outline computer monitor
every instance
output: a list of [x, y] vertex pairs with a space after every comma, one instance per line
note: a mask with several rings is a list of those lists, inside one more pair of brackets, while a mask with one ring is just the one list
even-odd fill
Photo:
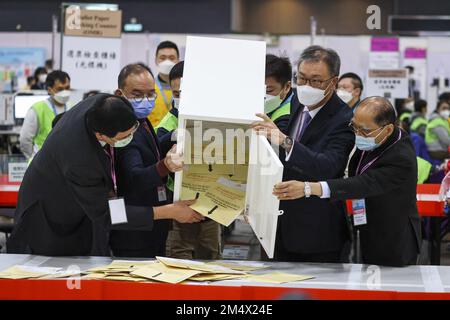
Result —
[[40, 94], [38, 95], [16, 95], [14, 99], [14, 116], [16, 120], [24, 119], [27, 113], [31, 106], [37, 102], [42, 101], [48, 99], [49, 95]]

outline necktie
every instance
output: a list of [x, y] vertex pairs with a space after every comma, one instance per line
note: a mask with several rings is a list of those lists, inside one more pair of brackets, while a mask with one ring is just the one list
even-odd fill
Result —
[[302, 113], [300, 125], [296, 135], [296, 141], [299, 141], [301, 138], [306, 128], [310, 122], [312, 118], [311, 117], [308, 110], [305, 108]]

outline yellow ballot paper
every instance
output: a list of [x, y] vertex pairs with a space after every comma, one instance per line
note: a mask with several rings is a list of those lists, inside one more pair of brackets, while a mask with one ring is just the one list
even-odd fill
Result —
[[201, 271], [195, 270], [177, 268], [169, 267], [161, 263], [154, 263], [154, 264], [144, 267], [138, 269], [132, 272], [131, 271], [131, 275], [140, 277], [152, 280], [157, 281], [175, 284], [186, 280], [195, 275], [201, 273]]
[[243, 274], [243, 272], [234, 270], [221, 266], [212, 264], [208, 264], [203, 262], [188, 260], [163, 257], [156, 256], [156, 259], [167, 266], [172, 267], [187, 269], [200, 271], [204, 273], [227, 274]]
[[188, 279], [188, 280], [193, 281], [219, 281], [226, 280], [239, 279], [247, 276], [245, 275], [240, 275], [220, 274], [199, 274]]
[[0, 278], [9, 279], [21, 279], [34, 278], [38, 278], [46, 276], [60, 274], [62, 269], [63, 268], [43, 267], [30, 266], [20, 265], [15, 265], [1, 272], [0, 273]]
[[197, 173], [193, 173], [189, 171], [183, 174], [181, 200], [187, 200], [198, 199], [200, 195], [205, 194], [216, 182], [220, 176], [213, 174]]
[[280, 272], [274, 272], [265, 274], [257, 275], [248, 275], [245, 280], [259, 282], [273, 283], [280, 284], [284, 283], [302, 281], [311, 279], [315, 278], [313, 276], [303, 275], [292, 274]]
[[209, 218], [223, 225], [228, 226], [243, 212], [245, 201], [245, 185], [237, 183], [228, 179], [221, 177], [204, 195], [200, 195], [195, 203], [190, 206], [191, 208], [204, 216]]
[[216, 261], [218, 262], [210, 262], [207, 264], [212, 264], [221, 266], [234, 270], [247, 272], [264, 269], [268, 268], [269, 267], [261, 263], [256, 264], [252, 263], [242, 262], [236, 263], [222, 262]]
[[194, 173], [212, 175], [220, 176], [222, 175], [226, 176], [235, 174], [234, 173], [235, 168], [234, 170], [235, 165], [231, 164], [193, 164], [189, 165], [185, 165], [184, 168], [185, 173]]

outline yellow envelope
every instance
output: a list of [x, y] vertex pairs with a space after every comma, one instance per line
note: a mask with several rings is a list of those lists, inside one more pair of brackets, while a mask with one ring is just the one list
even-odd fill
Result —
[[195, 199], [204, 194], [213, 186], [220, 176], [215, 174], [211, 174], [186, 172], [183, 174], [181, 196], [181, 200], [190, 200]]
[[42, 267], [15, 265], [1, 272], [0, 273], [0, 278], [9, 279], [17, 279], [38, 278], [52, 274], [56, 274], [61, 271], [61, 268]]
[[209, 218], [225, 226], [228, 226], [243, 212], [245, 204], [245, 185], [238, 184], [228, 179], [222, 177], [204, 195], [199, 197], [195, 203], [190, 206], [191, 208], [204, 216]]
[[268, 266], [259, 266], [248, 264], [248, 265], [243, 263], [243, 264], [234, 263], [220, 262], [209, 262], [208, 264], [221, 266], [234, 270], [247, 272], [264, 269], [268, 268]]
[[188, 279], [192, 281], [219, 281], [226, 280], [237, 279], [242, 278], [247, 276], [245, 275], [239, 275], [221, 274], [201, 274], [192, 277]]
[[207, 264], [203, 262], [194, 261], [190, 260], [161, 257], [157, 256], [156, 259], [168, 267], [172, 267], [199, 271], [203, 273], [231, 274], [244, 274], [243, 272], [234, 270], [221, 266], [217, 265], [213, 265]]
[[132, 272], [131, 275], [141, 277], [152, 280], [157, 281], [175, 284], [183, 281], [188, 279], [193, 276], [202, 272], [194, 270], [175, 268], [169, 267], [161, 263], [156, 263], [152, 265], [140, 268]]

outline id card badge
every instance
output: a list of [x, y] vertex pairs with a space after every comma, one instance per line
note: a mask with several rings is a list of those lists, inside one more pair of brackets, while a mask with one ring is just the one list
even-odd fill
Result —
[[365, 203], [365, 199], [353, 199], [352, 202], [353, 215], [354, 225], [356, 226], [363, 225], [367, 224], [366, 207]]
[[167, 196], [165, 186], [159, 186], [158, 188], [157, 186], [158, 197], [158, 201], [161, 202], [167, 201]]
[[123, 198], [114, 198], [116, 199], [112, 199], [108, 200], [109, 207], [112, 225], [126, 223], [128, 222], [126, 212], [124, 200]]

